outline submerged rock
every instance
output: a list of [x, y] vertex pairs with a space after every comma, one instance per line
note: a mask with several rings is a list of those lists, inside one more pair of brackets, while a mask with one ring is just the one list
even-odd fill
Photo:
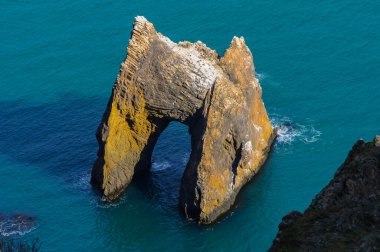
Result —
[[360, 139], [353, 147], [343, 165], [339, 168], [331, 182], [319, 193], [303, 214], [298, 212], [293, 212], [284, 217], [279, 227], [279, 231], [270, 251], [364, 251], [380, 251], [380, 140], [378, 135], [372, 142], [366, 143]]
[[29, 232], [35, 228], [36, 224], [36, 217], [28, 215], [22, 214], [17, 214], [7, 215], [0, 213], [0, 237], [3, 236], [22, 235]]
[[242, 186], [255, 175], [266, 159], [275, 135], [267, 115], [262, 99], [262, 90], [254, 74], [253, 58], [243, 38], [234, 37], [230, 46], [221, 57], [201, 42], [192, 43], [188, 42], [175, 43], [155, 30], [154, 26], [143, 17], [136, 17], [128, 46], [126, 59], [122, 64], [103, 118], [96, 135], [99, 143], [98, 157], [92, 170], [92, 183], [100, 189], [105, 200], [110, 201], [117, 199], [130, 183], [135, 173], [150, 167], [152, 151], [160, 134], [171, 121], [178, 121], [188, 125], [191, 138], [192, 152], [182, 179], [180, 194], [180, 206], [187, 217], [195, 219], [200, 223], [210, 223], [230, 208]]

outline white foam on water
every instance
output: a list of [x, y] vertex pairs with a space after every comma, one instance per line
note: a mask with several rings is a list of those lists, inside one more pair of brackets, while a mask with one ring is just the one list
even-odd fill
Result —
[[37, 228], [34, 222], [36, 222], [34, 220], [24, 219], [17, 219], [7, 218], [1, 221], [0, 222], [0, 236], [7, 236], [5, 237], [12, 236], [21, 236], [26, 234], [29, 233]]
[[165, 161], [161, 162], [157, 162], [153, 161], [152, 166], [151, 168], [152, 172], [161, 171], [165, 170], [171, 167], [171, 164], [169, 162]]
[[115, 208], [123, 204], [123, 202], [124, 204], [126, 199], [125, 194], [122, 194], [122, 195], [117, 201], [111, 202], [106, 201], [100, 198], [99, 195], [98, 195], [90, 200], [92, 206], [93, 203], [97, 208], [107, 209], [110, 208]]
[[258, 73], [256, 72], [255, 74], [256, 78], [260, 81], [264, 80], [267, 76], [265, 73]]
[[91, 188], [90, 180], [91, 176], [90, 172], [86, 172], [86, 173], [79, 174], [79, 176], [75, 178], [74, 183], [74, 187], [78, 189], [83, 191], [90, 190]]
[[123, 200], [121, 199], [114, 203], [105, 202], [97, 200], [96, 201], [96, 207], [104, 209], [113, 208], [118, 207], [122, 202], [123, 204]]
[[276, 115], [271, 115], [271, 123], [274, 127], [278, 129], [277, 143], [282, 144], [290, 144], [296, 141], [301, 141], [305, 143], [313, 143], [319, 140], [322, 133], [321, 131], [315, 129], [312, 124], [306, 125], [300, 124], [293, 121], [288, 117]]

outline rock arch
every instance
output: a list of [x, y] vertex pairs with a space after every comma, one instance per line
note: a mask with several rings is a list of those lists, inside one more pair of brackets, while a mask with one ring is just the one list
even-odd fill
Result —
[[154, 26], [143, 17], [136, 17], [130, 39], [126, 58], [121, 67], [105, 112], [96, 134], [99, 145], [98, 157], [93, 168], [91, 182], [101, 190], [103, 198], [108, 201], [116, 200], [129, 184], [137, 171], [150, 168], [152, 151], [159, 136], [169, 123], [174, 120], [186, 124], [190, 130], [192, 151], [181, 182], [180, 199], [180, 207], [188, 218], [194, 218], [200, 223], [210, 223], [230, 208], [242, 186], [256, 174], [266, 158], [275, 135], [267, 115], [261, 96], [261, 88], [254, 74], [253, 58], [243, 38], [234, 37], [231, 44], [222, 57], [201, 42], [192, 43], [186, 42], [175, 43], [155, 30]]

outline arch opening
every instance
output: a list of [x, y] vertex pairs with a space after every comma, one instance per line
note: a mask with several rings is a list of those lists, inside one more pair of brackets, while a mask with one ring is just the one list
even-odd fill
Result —
[[[175, 172], [169, 173], [156, 179], [157, 175], [170, 168], [159, 160], [163, 157], [177, 157], [175, 151], [166, 148], [172, 146], [179, 147], [179, 143], [164, 141], [172, 138], [164, 136], [172, 131], [170, 127], [164, 132], [170, 121], [180, 121], [189, 127], [189, 134], [180, 133], [183, 137], [191, 135], [191, 155], [184, 171], [185, 162], [181, 163], [181, 179], [173, 179], [176, 183], [176, 189], [166, 187], [174, 194], [172, 204], [177, 203], [178, 193], [180, 210], [190, 219], [194, 219], [203, 224], [211, 223], [230, 208], [242, 186], [254, 176], [267, 158], [270, 147], [276, 135], [271, 125], [261, 98], [261, 88], [254, 74], [253, 58], [243, 38], [234, 37], [229, 47], [222, 57], [202, 43], [181, 42], [177, 44], [156, 31], [153, 25], [142, 17], [136, 17], [127, 52], [127, 57], [122, 64], [106, 109], [96, 134], [99, 146], [98, 157], [94, 164], [91, 177], [91, 183], [100, 189], [103, 199], [110, 202], [118, 199], [136, 175], [150, 170], [152, 186], [147, 186], [154, 197], [160, 197], [155, 193], [166, 190], [153, 190]], [[156, 156], [161, 150], [165, 152], [163, 156]], [[172, 194], [163, 195], [165, 199]]]
[[153, 153], [151, 159], [151, 165], [138, 174], [135, 174], [134, 182], [138, 188], [145, 193], [163, 208], [177, 209], [178, 205], [181, 182], [182, 177], [190, 156], [191, 150], [191, 137], [188, 131], [188, 126], [180, 122], [172, 121], [160, 135], [153, 149]]

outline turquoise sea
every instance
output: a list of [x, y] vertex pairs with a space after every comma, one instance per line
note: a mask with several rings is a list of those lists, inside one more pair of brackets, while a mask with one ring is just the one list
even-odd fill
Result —
[[[42, 251], [266, 251], [270, 246], [282, 217], [293, 209], [303, 211], [315, 196], [329, 181], [357, 139], [371, 140], [380, 130], [380, 1], [366, 0], [326, 1], [228, 0], [208, 1], [171, 0], [87, 1], [0, 0], [0, 217], [21, 214], [36, 217], [33, 226], [20, 222], [11, 223], [8, 218], [0, 218], [0, 235], [25, 240], [38, 237], [42, 243]], [[279, 137], [266, 164], [259, 175], [243, 189], [234, 208], [214, 225], [203, 227], [185, 220], [177, 209], [178, 194], [180, 179], [190, 151], [190, 141], [186, 126], [173, 122], [160, 138], [154, 152], [152, 172], [134, 181], [120, 201], [111, 205], [103, 204], [89, 184], [90, 173], [97, 150], [95, 131], [102, 116], [121, 62], [125, 56], [133, 20], [135, 15], [144, 15], [164, 34], [177, 42], [181, 40], [202, 41], [222, 54], [234, 35], [244, 36], [254, 56], [257, 75], [261, 82], [265, 105], [274, 125], [282, 125]]]

